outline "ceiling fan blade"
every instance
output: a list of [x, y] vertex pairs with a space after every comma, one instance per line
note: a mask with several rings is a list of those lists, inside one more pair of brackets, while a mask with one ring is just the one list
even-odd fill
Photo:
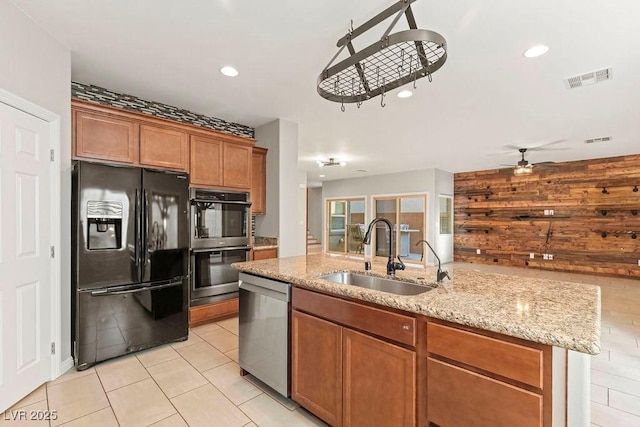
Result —
[[528, 151], [540, 151], [561, 150], [567, 150], [571, 148], [567, 147], [560, 147], [548, 148], [548, 147], [565, 142], [567, 140], [563, 139], [559, 139], [561, 140], [557, 140], [542, 144], [538, 145], [535, 145], [529, 148], [528, 147]]
[[545, 167], [554, 166], [559, 166], [559, 165], [552, 161], [547, 161], [543, 162], [533, 163], [534, 166], [541, 166]]
[[515, 167], [518, 165], [508, 164], [501, 164], [498, 166], [507, 167]]
[[513, 155], [513, 150], [509, 150], [509, 151], [496, 152], [487, 154], [487, 156], [489, 156], [493, 157], [498, 156]]

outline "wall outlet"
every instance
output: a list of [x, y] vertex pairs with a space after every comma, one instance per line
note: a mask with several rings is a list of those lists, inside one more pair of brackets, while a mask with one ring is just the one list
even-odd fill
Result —
[[549, 215], [554, 215], [554, 210], [552, 209], [553, 210], [549, 210]]
[[481, 249], [476, 249], [476, 254], [481, 254]]
[[534, 259], [535, 258], [535, 254], [534, 253], [530, 253], [530, 259]]
[[549, 215], [549, 210], [546, 210], [545, 208], [544, 213], [545, 217], [547, 215]]
[[543, 254], [543, 258], [544, 260], [548, 260], [548, 254], [544, 253], [546, 254]]
[[552, 254], [548, 254], [548, 258], [549, 260], [553, 260], [554, 255]]
[[638, 259], [638, 266], [640, 266], [640, 259]]

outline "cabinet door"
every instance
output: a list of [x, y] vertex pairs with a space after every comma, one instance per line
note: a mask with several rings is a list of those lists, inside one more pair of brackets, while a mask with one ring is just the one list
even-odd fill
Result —
[[413, 426], [417, 422], [415, 409], [416, 401], [415, 377], [416, 353], [397, 346], [348, 329], [344, 327], [343, 336], [344, 402], [344, 426]]
[[254, 147], [252, 153], [252, 181], [251, 190], [252, 212], [256, 215], [264, 215], [266, 212], [266, 150], [259, 149], [258, 147]]
[[438, 425], [450, 427], [476, 425], [514, 427], [543, 426], [543, 403], [542, 396], [464, 369], [428, 357], [427, 364], [427, 412], [428, 420]]
[[105, 160], [129, 164], [138, 164], [138, 125], [134, 122], [111, 117], [110, 116], [77, 111], [75, 118], [75, 133], [74, 156], [78, 158], [85, 158]]
[[277, 248], [272, 248], [270, 249], [254, 249], [253, 252], [253, 256], [252, 260], [257, 260], [270, 259], [277, 258]]
[[190, 157], [190, 183], [195, 184], [209, 186], [222, 186], [222, 160], [223, 142], [215, 139], [196, 136], [191, 136]]
[[189, 160], [188, 137], [186, 133], [176, 130], [146, 125], [140, 125], [140, 164], [143, 165], [177, 170], [188, 171]]
[[223, 185], [226, 187], [232, 187], [246, 189], [250, 189], [251, 185], [251, 146], [247, 146], [228, 142], [225, 142], [224, 146], [223, 175]]
[[342, 426], [342, 350], [341, 327], [332, 323], [293, 310], [292, 315], [292, 329], [291, 342], [292, 364], [291, 370], [292, 384], [292, 399], [323, 420], [333, 426]]

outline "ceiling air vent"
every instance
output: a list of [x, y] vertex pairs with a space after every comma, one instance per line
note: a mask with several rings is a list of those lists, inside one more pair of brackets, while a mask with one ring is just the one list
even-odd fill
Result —
[[590, 85], [604, 81], [612, 79], [612, 67], [608, 68], [591, 72], [576, 76], [570, 77], [564, 80], [565, 85], [567, 89], [571, 89]]
[[603, 142], [607, 142], [611, 140], [613, 138], [611, 137], [600, 137], [602, 138], [598, 138], [588, 139], [584, 141], [587, 145], [588, 144]]

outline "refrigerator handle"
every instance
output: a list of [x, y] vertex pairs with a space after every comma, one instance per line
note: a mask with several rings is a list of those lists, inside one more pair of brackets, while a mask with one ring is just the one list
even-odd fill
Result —
[[147, 257], [147, 241], [148, 237], [147, 235], [149, 231], [149, 214], [148, 193], [146, 189], [143, 189], [143, 217], [144, 223], [142, 227], [142, 266], [146, 265]]
[[135, 221], [134, 226], [135, 228], [134, 233], [135, 239], [134, 248], [135, 266], [139, 268], [140, 262], [140, 241], [139, 234], [141, 229], [140, 224], [140, 190], [136, 188], [135, 197], [135, 207], [134, 213]]

